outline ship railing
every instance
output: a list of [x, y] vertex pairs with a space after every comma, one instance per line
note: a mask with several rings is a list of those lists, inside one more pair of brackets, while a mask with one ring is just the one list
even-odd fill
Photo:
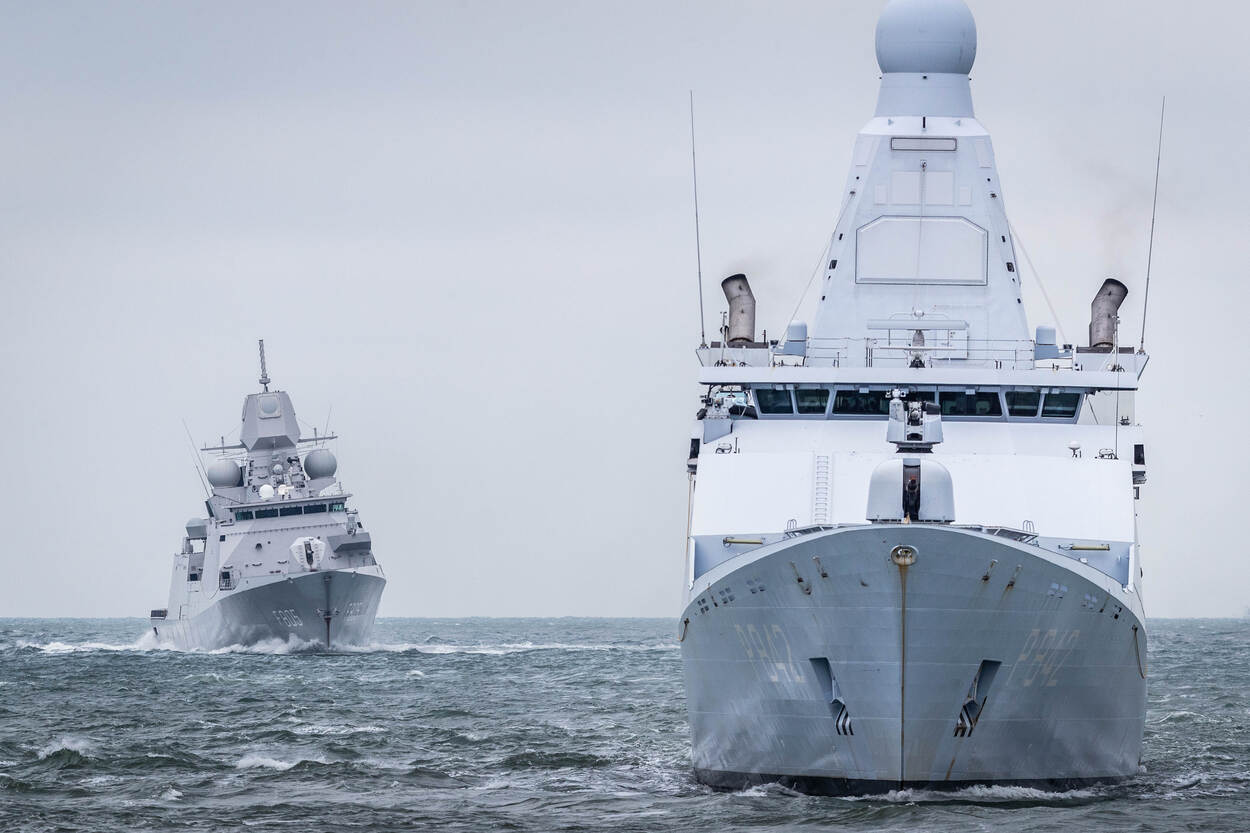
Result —
[[[947, 338], [928, 338], [924, 344], [912, 344], [908, 339], [890, 338], [812, 337], [807, 342], [807, 358], [831, 363], [835, 366], [900, 367], [914, 366], [918, 359], [925, 367], [947, 366], [956, 362], [1005, 369], [1032, 369], [1036, 366], [1035, 345], [1032, 340], [992, 339], [968, 339], [955, 336]], [[1071, 366], [1070, 356], [1044, 360], [1047, 367], [1057, 363], [1061, 366]]]
[[809, 534], [836, 529], [840, 525], [828, 524], [812, 524], [803, 526], [788, 526], [783, 533], [783, 539], [788, 539]]
[[956, 524], [956, 528], [978, 531], [991, 536], [1007, 538], [1021, 543], [1032, 544], [1037, 544], [1038, 535], [1032, 531], [1000, 526], [991, 526], [972, 524]]

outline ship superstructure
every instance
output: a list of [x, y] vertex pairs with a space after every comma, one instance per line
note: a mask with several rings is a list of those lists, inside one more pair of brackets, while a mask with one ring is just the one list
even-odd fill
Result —
[[168, 608], [151, 611], [152, 629], [158, 640], [185, 649], [209, 649], [274, 640], [339, 647], [368, 643], [386, 577], [373, 554], [371, 537], [336, 477], [337, 458], [325, 445], [334, 435], [303, 437], [288, 393], [269, 389], [263, 341], [259, 342], [262, 391], [245, 396], [238, 443], [203, 449], [216, 456], [204, 471], [212, 490], [205, 504], [207, 516], [189, 519], [180, 552], [174, 555]]
[[811, 325], [794, 321], [778, 343], [756, 340], [752, 291], [742, 274], [724, 280], [729, 309], [721, 341], [698, 350], [704, 394], [690, 448], [691, 505], [684, 609], [679, 626], [696, 777], [721, 788], [776, 780], [812, 792], [852, 792], [979, 783], [1011, 783], [1058, 787], [1126, 777], [1138, 772], [1145, 710], [1146, 652], [1136, 503], [1145, 482], [1145, 445], [1132, 400], [1148, 356], [1121, 343], [1118, 310], [1128, 289], [1108, 278], [1094, 297], [1088, 346], [1060, 344], [1051, 326], [1028, 330], [1020, 290], [1020, 274], [989, 134], [973, 114], [969, 76], [976, 50], [976, 24], [961, 0], [892, 0], [879, 19], [875, 41], [882, 77], [876, 113], [856, 139], [839, 217], [819, 279], [819, 302]]

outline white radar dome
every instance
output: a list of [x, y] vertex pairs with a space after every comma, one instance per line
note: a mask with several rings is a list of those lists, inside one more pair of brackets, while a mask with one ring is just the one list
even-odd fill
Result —
[[269, 484], [262, 484], [259, 489], [259, 497], [263, 500], [269, 500], [273, 498], [275, 491], [273, 487]]
[[976, 30], [974, 18], [962, 0], [891, 0], [880, 15], [876, 30], [876, 51], [879, 67], [883, 73], [948, 73], [967, 74], [972, 70], [976, 52]]
[[319, 448], [308, 453], [304, 459], [303, 464], [304, 470], [308, 476], [314, 479], [333, 476], [337, 469], [337, 460], [334, 454], [327, 449]]
[[207, 466], [207, 476], [210, 483], [216, 488], [230, 488], [242, 485], [242, 469], [231, 460], [220, 459]]

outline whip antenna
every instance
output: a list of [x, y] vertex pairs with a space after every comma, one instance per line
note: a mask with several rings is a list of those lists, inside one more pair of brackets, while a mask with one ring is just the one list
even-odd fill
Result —
[[696, 147], [695, 140], [695, 125], [693, 101], [693, 90], [689, 94], [690, 106], [691, 140], [692, 160], [692, 177], [694, 200], [694, 211], [696, 242], [697, 272], [700, 317], [701, 347], [707, 347], [705, 327], [702, 277], [701, 264], [701, 248], [699, 224]]
[[1157, 206], [1160, 164], [1166, 102], [1166, 95], [1161, 102], [1160, 121], [1157, 148], [1156, 167], [1148, 250], [1148, 255], [1143, 303], [1142, 322], [1139, 350], [1144, 352], [1147, 307], [1148, 303], [1152, 260], [1153, 244]]
[[[195, 469], [198, 477], [202, 486], [205, 490], [208, 497], [212, 497], [213, 493], [205, 474], [199, 454], [196, 449], [195, 444], [188, 427], [185, 418], [181, 420], [192, 452]], [[222, 444], [224, 447], [224, 437]]]

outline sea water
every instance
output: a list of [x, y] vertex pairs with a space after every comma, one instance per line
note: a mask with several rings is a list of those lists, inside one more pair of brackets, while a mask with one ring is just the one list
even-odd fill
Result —
[[775, 786], [734, 793], [714, 793], [692, 779], [675, 620], [539, 619], [379, 619], [372, 647], [326, 654], [311, 646], [277, 643], [196, 654], [158, 649], [143, 620], [0, 620], [0, 830], [116, 831], [192, 829], [219, 830], [381, 831], [411, 829], [482, 831], [965, 830], [1250, 830], [1250, 623], [1240, 620], [1155, 620], [1150, 622], [1149, 697], [1143, 771], [1125, 784], [1055, 793], [1013, 787], [836, 798], [802, 796]]

